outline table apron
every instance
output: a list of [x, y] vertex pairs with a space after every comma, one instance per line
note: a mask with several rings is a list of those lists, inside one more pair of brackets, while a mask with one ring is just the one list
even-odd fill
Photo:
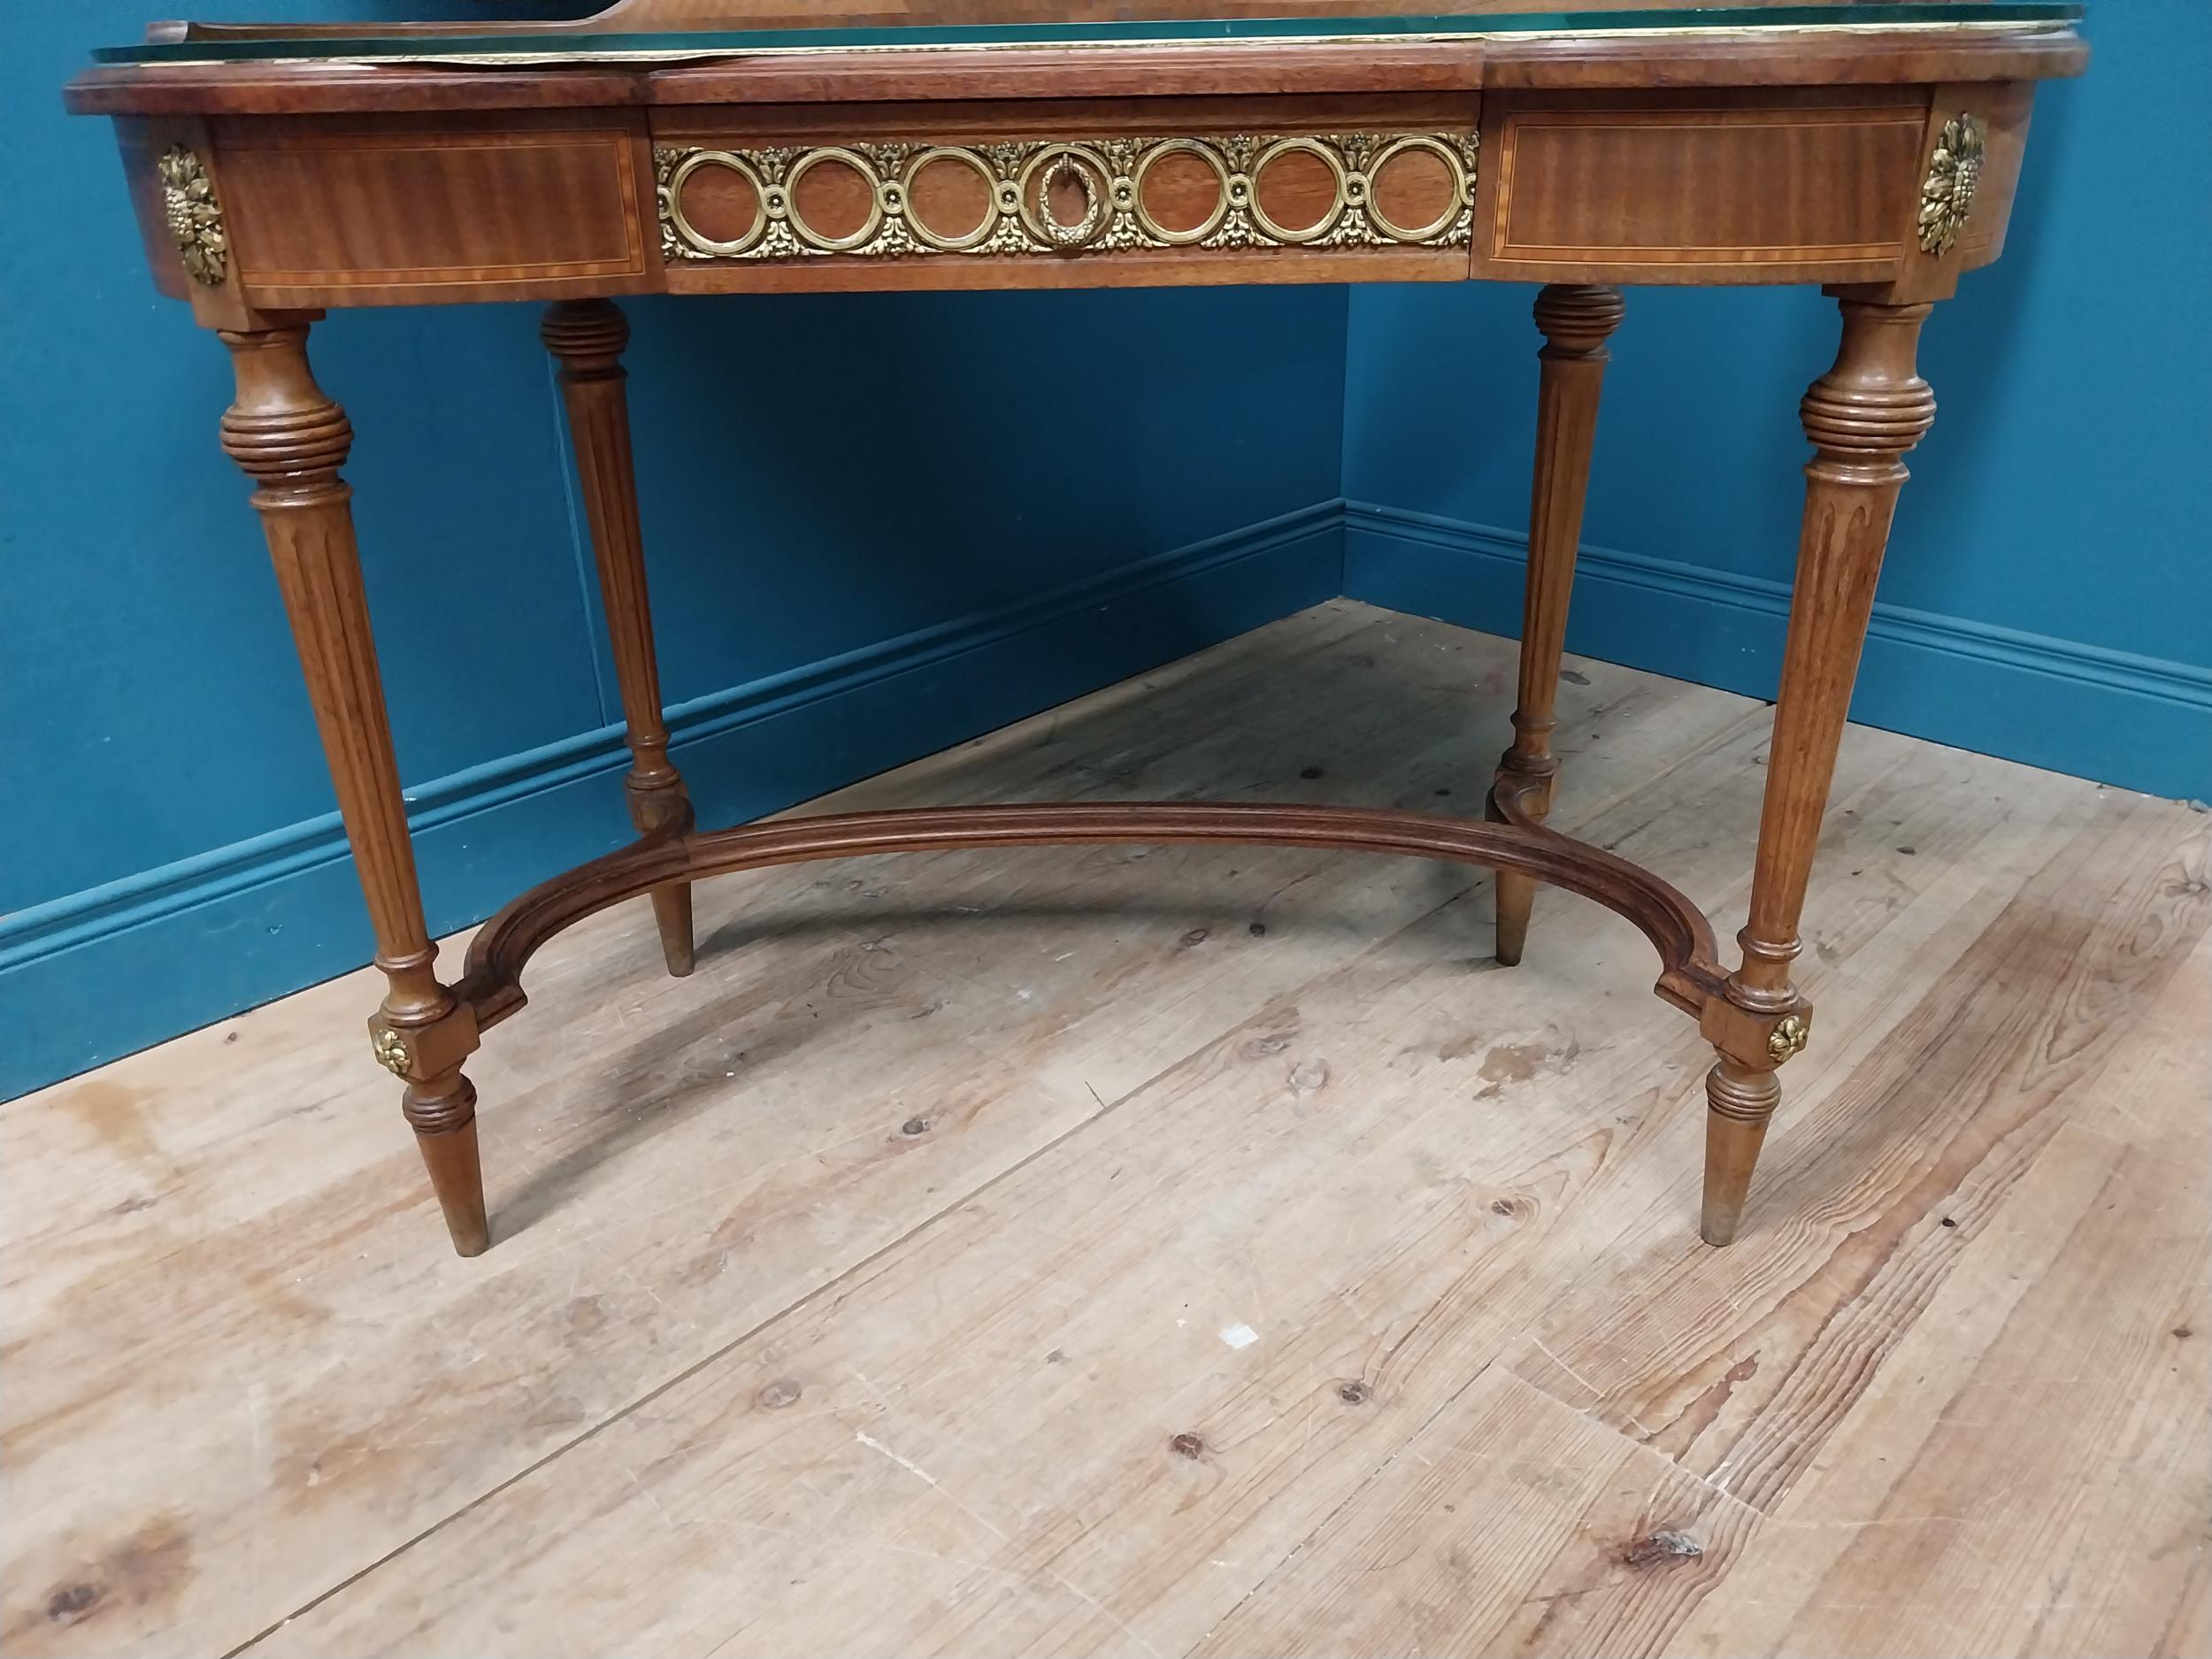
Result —
[[[1938, 297], [2001, 249], [2027, 127], [2032, 82], [1932, 86], [1449, 92], [253, 116], [119, 118], [118, 129], [157, 280], [215, 326], [240, 326], [256, 314], [347, 306], [688, 293], [1469, 280], [1721, 284], [1793, 282], [1888, 286], [1899, 298]], [[1924, 246], [1924, 217], [1947, 122], [1986, 135], [1964, 222], [1939, 250]], [[214, 225], [219, 270], [181, 241], [174, 177], [180, 150], [201, 181], [190, 210]]]

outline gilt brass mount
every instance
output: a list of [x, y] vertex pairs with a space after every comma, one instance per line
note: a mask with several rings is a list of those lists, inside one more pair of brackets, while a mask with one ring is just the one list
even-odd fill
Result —
[[[829, 255], [886, 257], [970, 253], [985, 256], [1094, 253], [1174, 249], [1466, 247], [1471, 240], [1478, 135], [1471, 132], [1144, 137], [948, 144], [903, 142], [728, 150], [657, 145], [655, 156], [663, 254], [669, 260], [770, 260]], [[1313, 223], [1294, 227], [1271, 217], [1259, 199], [1261, 178], [1276, 164], [1294, 157], [1318, 163], [1331, 183], [1330, 197]], [[1212, 173], [1216, 199], [1194, 226], [1164, 223], [1147, 205], [1146, 181], [1157, 165], [1172, 157], [1194, 161]], [[824, 165], [856, 173], [871, 196], [856, 227], [836, 234], [808, 222], [797, 196], [799, 180]], [[1412, 156], [1440, 167], [1447, 187], [1441, 209], [1425, 224], [1400, 224], [1376, 201], [1376, 181], [1388, 167]], [[685, 186], [703, 169], [722, 169], [748, 188], [755, 208], [749, 225], [725, 239], [708, 234], [686, 213]], [[968, 168], [984, 185], [982, 217], [972, 225], [931, 225], [916, 203], [916, 179], [940, 165]], [[1080, 217], [1064, 219], [1050, 198], [1055, 188], [1082, 201]]]
[[203, 287], [220, 287], [227, 273], [228, 246], [219, 204], [204, 163], [193, 150], [180, 143], [170, 146], [158, 161], [158, 173], [162, 183], [165, 216], [187, 273]]
[[377, 1027], [373, 1033], [373, 1052], [378, 1063], [396, 1076], [406, 1076], [412, 1064], [412, 1056], [404, 1037], [397, 1032], [388, 1027]]
[[1948, 119], [1941, 130], [1924, 182], [1918, 223], [1919, 245], [1925, 253], [1940, 256], [1955, 245], [1970, 213], [1985, 158], [1985, 122], [1978, 116], [1963, 113]]
[[1773, 1027], [1767, 1039], [1767, 1052], [1778, 1064], [1793, 1057], [1805, 1048], [1809, 1038], [1809, 1025], [1802, 1016], [1794, 1013], [1786, 1016]]

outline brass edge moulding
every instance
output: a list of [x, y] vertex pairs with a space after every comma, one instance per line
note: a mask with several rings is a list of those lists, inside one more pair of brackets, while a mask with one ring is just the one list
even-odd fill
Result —
[[1985, 161], [1986, 127], [1981, 117], [1963, 112], [1947, 120], [1939, 135], [1924, 182], [1918, 219], [1918, 242], [1924, 253], [1940, 257], [1955, 245], [1970, 213]]
[[[1479, 139], [1468, 132], [1044, 140], [974, 144], [904, 142], [746, 149], [657, 146], [654, 151], [663, 253], [668, 260], [771, 260], [833, 255], [891, 257], [958, 253], [986, 255], [1080, 254], [1175, 249], [1465, 247], [1471, 241]], [[1445, 167], [1451, 187], [1444, 211], [1426, 225], [1396, 225], [1374, 202], [1373, 179], [1389, 163], [1413, 150], [1431, 155]], [[1309, 226], [1289, 227], [1271, 219], [1256, 199], [1256, 180], [1276, 161], [1296, 153], [1317, 161], [1332, 179], [1333, 195], [1319, 219]], [[1144, 181], [1156, 162], [1176, 156], [1192, 158], [1213, 173], [1218, 191], [1212, 209], [1197, 226], [1178, 228], [1161, 224], [1144, 204]], [[925, 168], [942, 163], [972, 168], [987, 186], [987, 205], [975, 226], [952, 234], [928, 227], [912, 210], [913, 181]], [[808, 225], [795, 201], [796, 187], [807, 172], [826, 163], [849, 167], [872, 186], [872, 197], [858, 227], [833, 236]], [[757, 204], [750, 226], [728, 241], [709, 237], [690, 222], [683, 205], [684, 188], [696, 172], [726, 169], [749, 185]], [[1065, 219], [1052, 198], [1056, 187], [1080, 198], [1080, 216]]]
[[170, 145], [158, 160], [165, 219], [187, 273], [202, 287], [220, 287], [227, 274], [228, 245], [219, 200], [204, 163], [194, 150], [180, 142]]

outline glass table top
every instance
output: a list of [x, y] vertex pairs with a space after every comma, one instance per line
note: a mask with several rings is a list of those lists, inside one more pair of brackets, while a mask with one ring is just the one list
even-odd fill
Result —
[[719, 27], [631, 33], [603, 27], [516, 27], [496, 34], [456, 26], [450, 33], [417, 27], [406, 32], [266, 35], [240, 32], [95, 50], [95, 61], [112, 65], [290, 60], [326, 62], [407, 61], [601, 62], [858, 50], [1101, 46], [1286, 41], [1398, 42], [1604, 34], [1755, 33], [1813, 30], [2044, 26], [2063, 28], [2080, 20], [2084, 7], [2073, 0], [1882, 0], [1878, 3], [1430, 14], [1157, 19], [1144, 21], [980, 23], [867, 22], [839, 27], [727, 28]]

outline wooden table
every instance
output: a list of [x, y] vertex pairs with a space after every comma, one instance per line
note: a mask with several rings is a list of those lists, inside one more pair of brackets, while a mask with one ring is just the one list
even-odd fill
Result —
[[[1458, 861], [1497, 871], [1497, 959], [1519, 962], [1539, 883], [1581, 893], [1634, 922], [1661, 957], [1656, 987], [1711, 1040], [1702, 1236], [1732, 1241], [1786, 1062], [1806, 1045], [1812, 1009], [1791, 981], [1801, 909], [1907, 453], [1935, 416], [1914, 354], [1931, 306], [2002, 249], [2037, 80], [2083, 68], [2074, 6], [1990, 0], [1532, 15], [1507, 0], [1432, 0], [1436, 15], [1394, 15], [1391, 0], [885, 0], [827, 17], [759, 0], [620, 0], [591, 20], [480, 30], [162, 27], [73, 82], [70, 108], [112, 117], [157, 286], [221, 335], [237, 373], [222, 446], [251, 479], [389, 984], [369, 1029], [375, 1058], [405, 1081], [403, 1101], [458, 1252], [488, 1246], [468, 1059], [488, 1028], [520, 1010], [528, 959], [563, 928], [611, 904], [649, 895], [670, 973], [692, 969], [691, 882], [760, 865], [905, 849], [1133, 841], [1318, 846]], [[1535, 281], [1542, 346], [1530, 558], [1517, 712], [1482, 821], [1340, 805], [1167, 803], [1002, 805], [819, 816], [701, 832], [666, 750], [625, 404], [623, 294], [1474, 279]], [[309, 326], [334, 306], [546, 299], [543, 340], [558, 362], [627, 721], [634, 844], [525, 892], [477, 933], [458, 979], [442, 980], [422, 911], [343, 480], [352, 430], [307, 365]], [[1840, 302], [1841, 346], [1799, 408], [1813, 451], [1748, 914], [1732, 972], [1702, 912], [1656, 873], [1545, 828], [1559, 771], [1548, 741], [1600, 385], [1626, 283], [1820, 283]]]

